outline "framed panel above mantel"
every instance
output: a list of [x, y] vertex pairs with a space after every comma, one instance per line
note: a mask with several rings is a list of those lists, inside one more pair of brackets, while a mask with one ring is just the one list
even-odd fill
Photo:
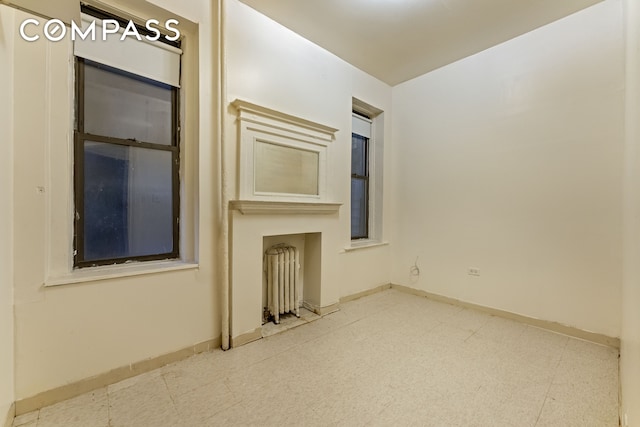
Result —
[[238, 113], [240, 154], [239, 199], [247, 201], [266, 201], [311, 203], [328, 202], [327, 197], [326, 181], [328, 167], [327, 160], [327, 148], [334, 140], [337, 129], [238, 99], [231, 104]]

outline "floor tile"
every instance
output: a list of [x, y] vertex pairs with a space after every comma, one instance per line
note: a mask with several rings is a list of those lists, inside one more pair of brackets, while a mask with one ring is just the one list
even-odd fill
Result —
[[184, 394], [179, 395], [173, 398], [177, 412], [183, 425], [200, 425], [211, 419], [217, 414], [241, 402], [241, 399], [236, 394], [232, 393], [224, 381], [218, 381], [206, 385]]
[[509, 343], [520, 339], [522, 335], [527, 328], [525, 324], [508, 319], [501, 318], [496, 316], [491, 316], [488, 320], [477, 332], [477, 336], [489, 339], [499, 343]]
[[[189, 392], [220, 379], [220, 373], [224, 367], [224, 363], [220, 359], [221, 355], [216, 355], [209, 353], [202, 353], [204, 354], [194, 356], [182, 362], [169, 365], [161, 369], [162, 376], [171, 395], [175, 396]], [[222, 353], [220, 350], [213, 351]]]
[[[555, 427], [559, 426], [566, 427], [617, 427], [619, 424], [618, 419], [617, 410], [608, 410], [606, 415], [598, 410], [585, 410], [585, 405], [576, 405], [579, 399], [572, 398], [564, 401], [556, 399], [552, 397], [548, 397], [535, 427]], [[598, 408], [602, 410], [606, 408]]]
[[75, 398], [41, 409], [37, 424], [40, 427], [85, 427], [89, 425], [97, 427], [107, 427], [109, 424], [109, 414], [107, 392], [106, 387], [95, 391], [84, 394]]
[[158, 369], [152, 371], [138, 375], [108, 386], [107, 389], [108, 393], [113, 393], [120, 390], [130, 387], [153, 378], [158, 377], [162, 374], [162, 370]]
[[586, 358], [604, 360], [606, 361], [617, 360], [619, 354], [619, 350], [606, 346], [597, 344], [574, 338], [569, 338], [564, 352], [569, 355]]
[[160, 375], [140, 382], [127, 388], [109, 394], [110, 427], [172, 427], [180, 425], [180, 419], [176, 410], [165, 383]]
[[474, 310], [468, 309], [463, 309], [444, 319], [444, 322], [455, 327], [473, 332], [477, 331], [489, 321], [491, 316], [487, 314]]

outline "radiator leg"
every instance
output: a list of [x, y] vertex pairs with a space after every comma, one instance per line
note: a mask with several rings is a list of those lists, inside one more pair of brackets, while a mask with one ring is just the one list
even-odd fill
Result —
[[299, 274], [300, 264], [300, 255], [299, 251], [296, 247], [294, 250], [294, 260], [292, 263], [292, 267], [294, 271], [294, 284], [295, 282], [294, 291], [294, 307], [296, 316], [300, 317], [299, 305], [300, 297], [300, 286], [301, 286]]
[[283, 272], [284, 268], [284, 253], [280, 249], [278, 257], [278, 282], [279, 304], [279, 313], [284, 315], [284, 276]]
[[296, 284], [295, 279], [293, 266], [294, 266], [296, 261], [295, 256], [295, 252], [292, 246], [288, 248], [289, 256], [290, 261], [287, 267], [287, 275], [289, 278], [290, 285], [289, 288], [289, 298], [290, 302], [289, 309], [290, 312], [295, 313], [295, 294], [294, 296], [295, 284]]
[[289, 294], [290, 282], [289, 269], [290, 259], [289, 248], [283, 248], [284, 256], [284, 262], [283, 266], [282, 273], [284, 277], [284, 290], [283, 288], [284, 296], [284, 313], [290, 312], [291, 309], [290, 304], [290, 292]]
[[278, 285], [278, 255], [273, 255], [270, 257], [271, 261], [271, 268], [272, 274], [271, 278], [272, 284], [271, 286], [272, 290], [272, 314], [274, 317], [274, 323], [279, 324], [280, 321], [279, 316], [279, 306]]

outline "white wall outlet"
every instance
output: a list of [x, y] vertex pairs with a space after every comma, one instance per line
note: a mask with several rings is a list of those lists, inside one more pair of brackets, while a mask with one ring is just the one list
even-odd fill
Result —
[[629, 427], [628, 419], [628, 415], [626, 412], [623, 416], [623, 427]]
[[480, 276], [480, 269], [476, 268], [470, 268], [472, 267], [468, 268], [468, 275], [475, 276]]

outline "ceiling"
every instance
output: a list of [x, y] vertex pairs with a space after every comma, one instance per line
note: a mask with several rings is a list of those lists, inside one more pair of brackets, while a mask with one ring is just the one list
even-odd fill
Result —
[[240, 0], [246, 4], [366, 72], [391, 85], [395, 85], [503, 42], [566, 16], [603, 0]]

